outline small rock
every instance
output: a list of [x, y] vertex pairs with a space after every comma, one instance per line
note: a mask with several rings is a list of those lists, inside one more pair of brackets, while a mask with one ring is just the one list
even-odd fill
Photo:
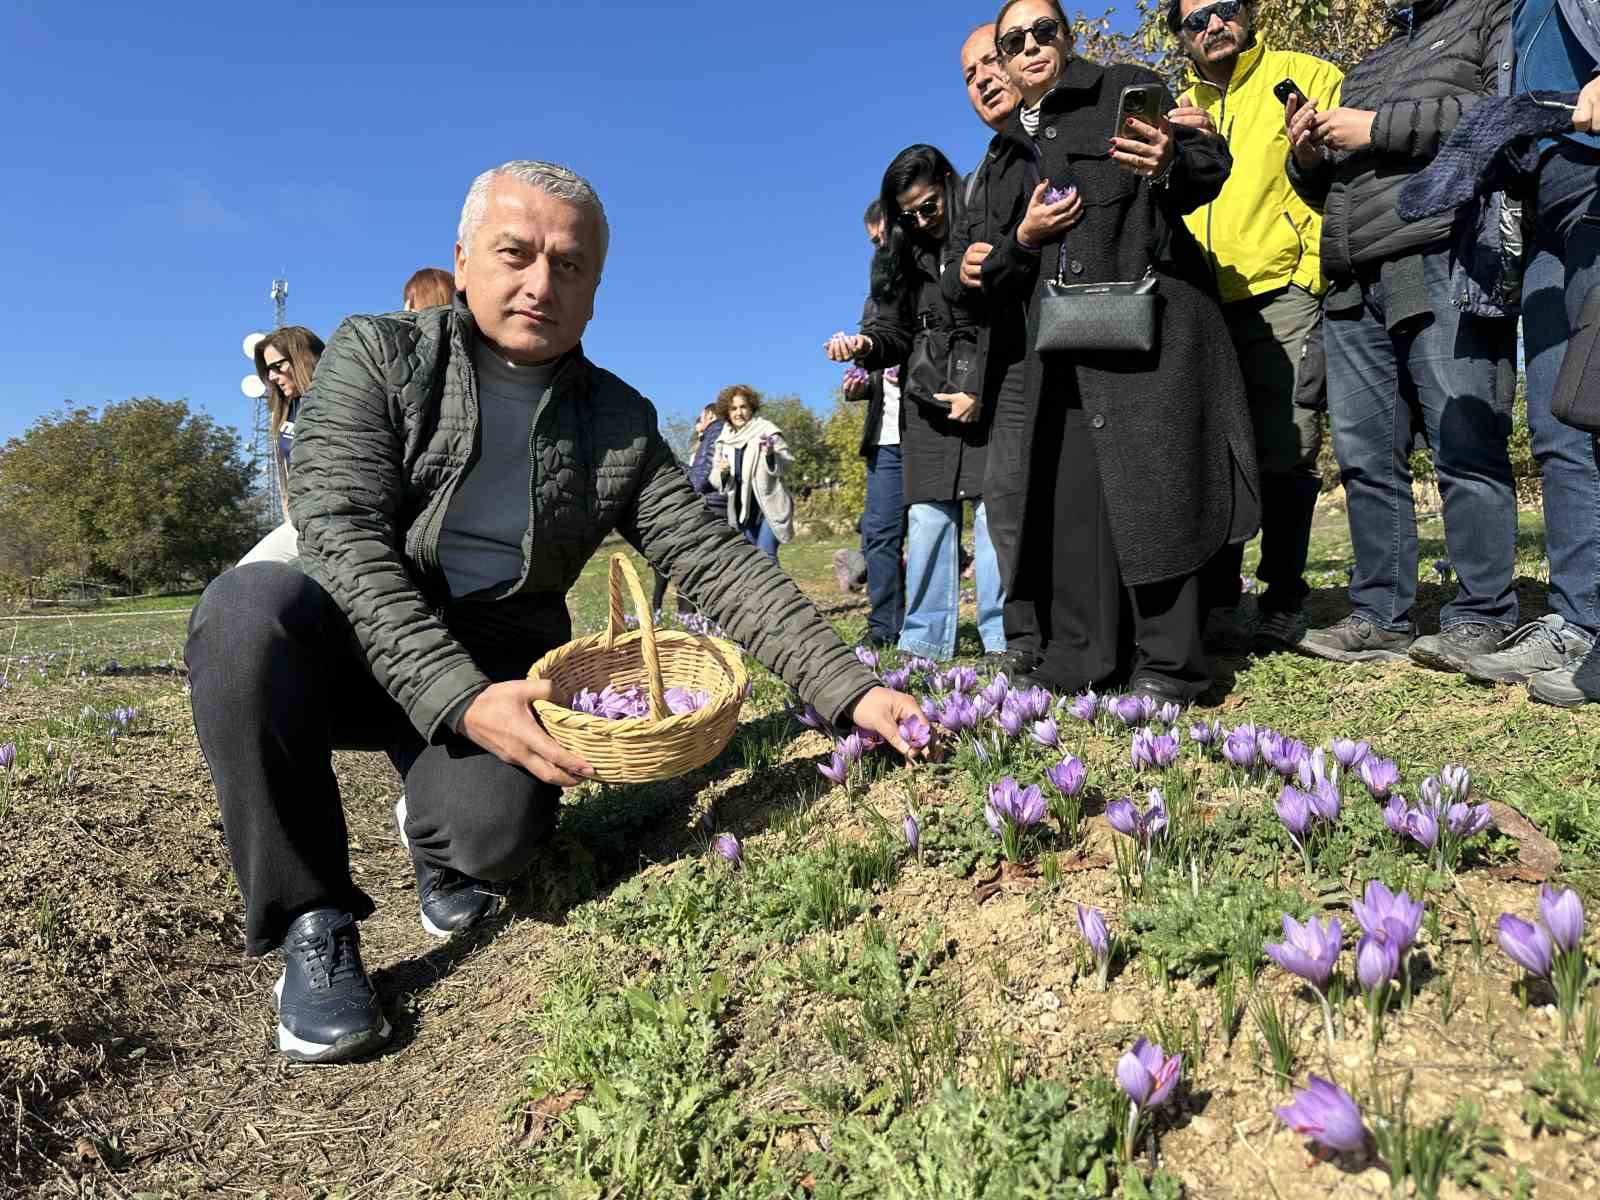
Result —
[[1053, 1011], [1048, 1011], [1041, 1014], [1039, 1021], [1039, 1028], [1046, 1032], [1056, 1032], [1059, 1028], [1059, 1017], [1057, 1013]]
[[1118, 1024], [1130, 1025], [1138, 1023], [1144, 1014], [1144, 1009], [1138, 997], [1124, 993], [1113, 998], [1109, 1006], [1108, 1014], [1111, 1021]]
[[1190, 1127], [1197, 1136], [1207, 1139], [1215, 1137], [1218, 1131], [1218, 1124], [1215, 1119], [1202, 1116], [1195, 1116], [1190, 1123]]
[[1038, 1002], [1042, 1010], [1054, 1013], [1060, 1009], [1061, 1003], [1055, 992], [1047, 989], [1040, 993]]

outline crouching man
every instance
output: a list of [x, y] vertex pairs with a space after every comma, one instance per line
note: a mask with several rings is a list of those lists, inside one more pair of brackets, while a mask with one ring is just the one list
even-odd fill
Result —
[[247, 920], [247, 954], [284, 953], [284, 970], [274, 989], [280, 1051], [296, 1061], [338, 1061], [372, 1051], [391, 1031], [361, 961], [357, 925], [375, 906], [351, 878], [345, 820], [331, 759], [334, 748], [386, 750], [405, 782], [396, 815], [415, 866], [422, 922], [428, 933], [445, 937], [490, 915], [499, 899], [482, 884], [516, 877], [554, 826], [560, 790], [592, 775], [591, 767], [549, 738], [529, 706], [551, 690], [524, 678], [534, 660], [571, 636], [564, 596], [607, 533], [620, 533], [706, 613], [831, 720], [860, 724], [906, 752], [896, 723], [917, 710], [914, 700], [879, 686], [784, 573], [702, 504], [660, 436], [653, 407], [626, 383], [588, 361], [580, 346], [606, 256], [609, 231], [601, 202], [585, 179], [552, 164], [516, 160], [478, 176], [463, 205], [456, 248], [456, 304], [415, 313], [349, 317], [334, 334], [301, 409], [289, 501], [305, 571], [267, 562], [235, 568], [212, 582], [193, 614], [186, 651], [198, 737], [211, 771]]

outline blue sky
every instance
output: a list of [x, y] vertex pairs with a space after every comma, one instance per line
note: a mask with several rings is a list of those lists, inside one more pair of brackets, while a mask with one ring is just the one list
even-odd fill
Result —
[[230, 424], [248, 424], [241, 337], [271, 325], [270, 280], [287, 272], [290, 320], [328, 335], [345, 314], [399, 308], [402, 281], [420, 265], [449, 266], [460, 201], [474, 173], [514, 156], [560, 160], [589, 176], [607, 205], [614, 239], [586, 345], [591, 357], [642, 389], [666, 415], [690, 413], [730, 381], [800, 396], [822, 410], [839, 376], [820, 351], [827, 335], [858, 318], [870, 250], [858, 220], [889, 159], [907, 143], [933, 141], [965, 171], [980, 156], [988, 135], [968, 106], [956, 57], [965, 32], [997, 8], [991, 3], [614, 4], [198, 3], [113, 4], [8, 0], [0, 14], [0, 78], [6, 79], [6, 149], [0, 175], [0, 253], [14, 299], [0, 332], [0, 440], [64, 403], [96, 405], [141, 394], [184, 399]]

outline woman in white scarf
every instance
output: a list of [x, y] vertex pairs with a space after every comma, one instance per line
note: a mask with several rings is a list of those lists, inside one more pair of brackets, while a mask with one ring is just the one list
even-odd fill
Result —
[[779, 545], [793, 539], [793, 502], [782, 479], [794, 461], [776, 425], [758, 415], [760, 394], [744, 384], [724, 388], [716, 400], [717, 415], [725, 421], [717, 440], [709, 482], [728, 496], [728, 522], [777, 562]]

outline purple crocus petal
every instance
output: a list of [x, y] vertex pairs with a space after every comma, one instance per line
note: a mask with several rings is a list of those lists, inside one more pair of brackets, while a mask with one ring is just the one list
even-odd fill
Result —
[[924, 749], [930, 744], [931, 732], [928, 722], [918, 715], [913, 714], [898, 721], [898, 730], [903, 741], [914, 750]]
[[1303, 841], [1310, 824], [1311, 808], [1308, 796], [1299, 789], [1291, 785], [1284, 785], [1274, 806], [1278, 817], [1298, 845]]
[[1396, 836], [1403, 837], [1409, 836], [1406, 824], [1408, 809], [1403, 797], [1397, 794], [1390, 796], [1381, 811], [1385, 824]]
[[1406, 814], [1406, 833], [1414, 841], [1430, 851], [1437, 843], [1439, 831], [1439, 823], [1433, 813], [1425, 807], [1411, 808]]
[[1095, 720], [1099, 710], [1099, 699], [1092, 690], [1075, 696], [1072, 700], [1068, 710], [1076, 718], [1085, 722], [1091, 722]]
[[1216, 730], [1213, 725], [1204, 721], [1190, 723], [1189, 734], [1191, 741], [1198, 745], [1207, 746], [1211, 745], [1215, 739]]
[[[1135, 1105], [1144, 1109], [1156, 1085], [1155, 1073], [1147, 1061], [1147, 1040], [1141, 1037], [1118, 1061], [1116, 1073], [1119, 1084]], [[1160, 1051], [1156, 1050], [1156, 1057], [1159, 1070]]]
[[1550, 934], [1541, 926], [1526, 921], [1511, 914], [1501, 914], [1497, 924], [1497, 939], [1505, 954], [1531, 975], [1540, 978], [1547, 978], [1551, 971], [1554, 949]]
[[859, 645], [853, 648], [855, 656], [862, 664], [870, 669], [877, 669], [880, 660], [877, 652], [867, 647]]
[[858, 732], [853, 732], [845, 737], [837, 740], [835, 747], [835, 753], [847, 763], [855, 763], [863, 757], [866, 749], [864, 741]]
[[693, 691], [679, 687], [666, 689], [664, 700], [670, 712], [675, 715], [684, 715], [700, 710], [709, 700], [709, 693], [703, 689]]
[[1564, 953], [1570, 953], [1578, 949], [1583, 938], [1585, 917], [1581, 901], [1576, 892], [1569, 888], [1553, 889], [1547, 884], [1540, 889], [1538, 904], [1541, 920], [1553, 944]]
[[1358, 772], [1360, 779], [1375, 800], [1384, 800], [1399, 780], [1398, 768], [1392, 760], [1384, 759], [1370, 754], [1359, 763]]
[[1130, 798], [1124, 797], [1107, 804], [1105, 814], [1107, 822], [1116, 831], [1130, 837], [1139, 837], [1141, 824], [1138, 812]]
[[1020, 791], [1013, 814], [1015, 822], [1022, 828], [1031, 828], [1041, 821], [1046, 811], [1046, 805], [1039, 785], [1033, 784]]
[[738, 838], [730, 833], [725, 833], [718, 836], [713, 843], [715, 852], [726, 861], [736, 866], [740, 865], [742, 858], [742, 848]]
[[1048, 782], [1065, 797], [1073, 797], [1082, 789], [1086, 780], [1086, 769], [1083, 762], [1076, 756], [1070, 755], [1047, 770], [1046, 775]]
[[1339, 922], [1331, 917], [1324, 925], [1314, 917], [1303, 925], [1286, 914], [1281, 918], [1286, 940], [1281, 943], [1269, 943], [1264, 948], [1269, 957], [1282, 968], [1322, 989], [1326, 987], [1341, 949], [1342, 933]]
[[1002, 703], [1011, 690], [1008, 677], [1003, 673], [999, 673], [994, 678], [980, 693], [981, 696], [997, 707]]
[[937, 717], [938, 723], [951, 733], [959, 733], [973, 728], [978, 720], [977, 711], [973, 701], [958, 692], [951, 695], [940, 708]]
[[977, 686], [977, 673], [974, 668], [966, 666], [954, 666], [948, 671], [945, 677], [947, 686], [954, 692], [966, 694], [972, 692]]
[[870, 373], [862, 367], [852, 365], [846, 368], [843, 374], [843, 382], [847, 385], [866, 386], [870, 381]]
[[1248, 770], [1254, 766], [1258, 755], [1258, 741], [1253, 731], [1247, 732], [1237, 728], [1228, 734], [1224, 741], [1223, 748], [1224, 758], [1237, 769]]
[[1155, 719], [1157, 713], [1158, 705], [1153, 696], [1144, 694], [1137, 697], [1141, 720], [1147, 723]]
[[1368, 742], [1339, 738], [1335, 738], [1332, 743], [1333, 754], [1341, 767], [1347, 771], [1354, 769], [1367, 757], [1370, 748]]
[[1182, 1055], [1178, 1054], [1166, 1059], [1155, 1074], [1155, 1085], [1145, 1105], [1148, 1110], [1158, 1108], [1166, 1103], [1181, 1078], [1182, 1068]]
[[10, 771], [16, 759], [16, 747], [14, 743], [7, 743], [0, 746], [0, 771]]
[[1050, 711], [1053, 701], [1053, 695], [1043, 687], [1031, 687], [1020, 693], [1020, 701], [1021, 709], [1026, 719], [1036, 721], [1044, 718]]
[[1003, 733], [1009, 738], [1015, 738], [1021, 734], [1025, 721], [1019, 706], [1007, 702], [1001, 708], [996, 718], [996, 722]]
[[976, 719], [980, 722], [986, 720], [995, 715], [1000, 707], [982, 694], [972, 700]]
[[1144, 840], [1149, 841], [1164, 832], [1168, 825], [1168, 816], [1162, 792], [1157, 788], [1152, 788], [1148, 793], [1146, 807], [1140, 818], [1141, 833]]
[[939, 722], [940, 706], [933, 697], [923, 697], [920, 703], [925, 718], [931, 723]]
[[1048, 748], [1054, 749], [1059, 747], [1059, 730], [1055, 717], [1048, 717], [1035, 723], [1032, 732], [1032, 738], [1035, 743]]
[[1358, 942], [1356, 949], [1356, 969], [1358, 980], [1362, 988], [1369, 992], [1381, 987], [1393, 979], [1399, 968], [1399, 950], [1391, 941], [1385, 928], [1380, 928], [1364, 935]]
[[1170, 733], [1150, 738], [1148, 745], [1152, 764], [1160, 768], [1170, 767], [1177, 760], [1180, 747], [1176, 736]]
[[1309, 800], [1312, 810], [1319, 819], [1331, 824], [1337, 822], [1341, 809], [1341, 798], [1337, 785], [1330, 780], [1324, 778], [1318, 780]]
[[1462, 834], [1463, 838], [1475, 836], [1480, 833], [1492, 823], [1492, 813], [1487, 803], [1472, 807], [1470, 817]]
[[1183, 709], [1178, 703], [1169, 701], [1162, 704], [1157, 711], [1157, 718], [1163, 723], [1169, 726], [1176, 724], [1181, 716]]
[[883, 671], [880, 677], [884, 685], [890, 689], [904, 692], [910, 687], [911, 672], [904, 668], [897, 668]]
[[1076, 909], [1077, 922], [1080, 932], [1095, 958], [1102, 961], [1109, 956], [1109, 932], [1102, 913], [1096, 908], [1077, 904]]
[[993, 835], [997, 838], [1002, 837], [1004, 824], [1002, 815], [998, 812], [993, 803], [986, 803], [984, 810], [985, 819]]
[[849, 764], [837, 753], [831, 753], [827, 763], [818, 764], [817, 769], [821, 775], [835, 785], [843, 785], [847, 780], [849, 773]]
[[1140, 723], [1142, 719], [1142, 713], [1138, 697], [1130, 696], [1117, 696], [1111, 698], [1107, 703], [1112, 715], [1125, 726], [1131, 727]]
[[989, 803], [1003, 816], [1014, 821], [1016, 816], [1018, 804], [1022, 790], [1012, 776], [1004, 776], [988, 788]]
[[1143, 729], [1137, 729], [1134, 734], [1130, 743], [1129, 754], [1130, 764], [1136, 772], [1151, 766], [1153, 762], [1150, 746], [1150, 737], [1148, 731]]
[[898, 365], [884, 370], [883, 375], [884, 379], [892, 383], [898, 384], [900, 373], [900, 369]]
[[1443, 806], [1442, 796], [1443, 792], [1442, 785], [1437, 777], [1431, 775], [1424, 778], [1418, 787], [1420, 803], [1436, 813], [1442, 810]]
[[1463, 765], [1445, 765], [1440, 772], [1440, 780], [1445, 789], [1458, 801], [1467, 801], [1471, 790], [1471, 775]]
[[1343, 1153], [1351, 1153], [1363, 1149], [1367, 1141], [1367, 1134], [1358, 1108], [1348, 1094], [1328, 1080], [1311, 1075], [1308, 1087], [1295, 1093], [1290, 1104], [1276, 1108], [1275, 1113], [1291, 1130], [1330, 1150]]
[[910, 850], [914, 853], [918, 851], [920, 844], [920, 827], [914, 814], [908, 812], [903, 819], [903, 830], [906, 842]]

